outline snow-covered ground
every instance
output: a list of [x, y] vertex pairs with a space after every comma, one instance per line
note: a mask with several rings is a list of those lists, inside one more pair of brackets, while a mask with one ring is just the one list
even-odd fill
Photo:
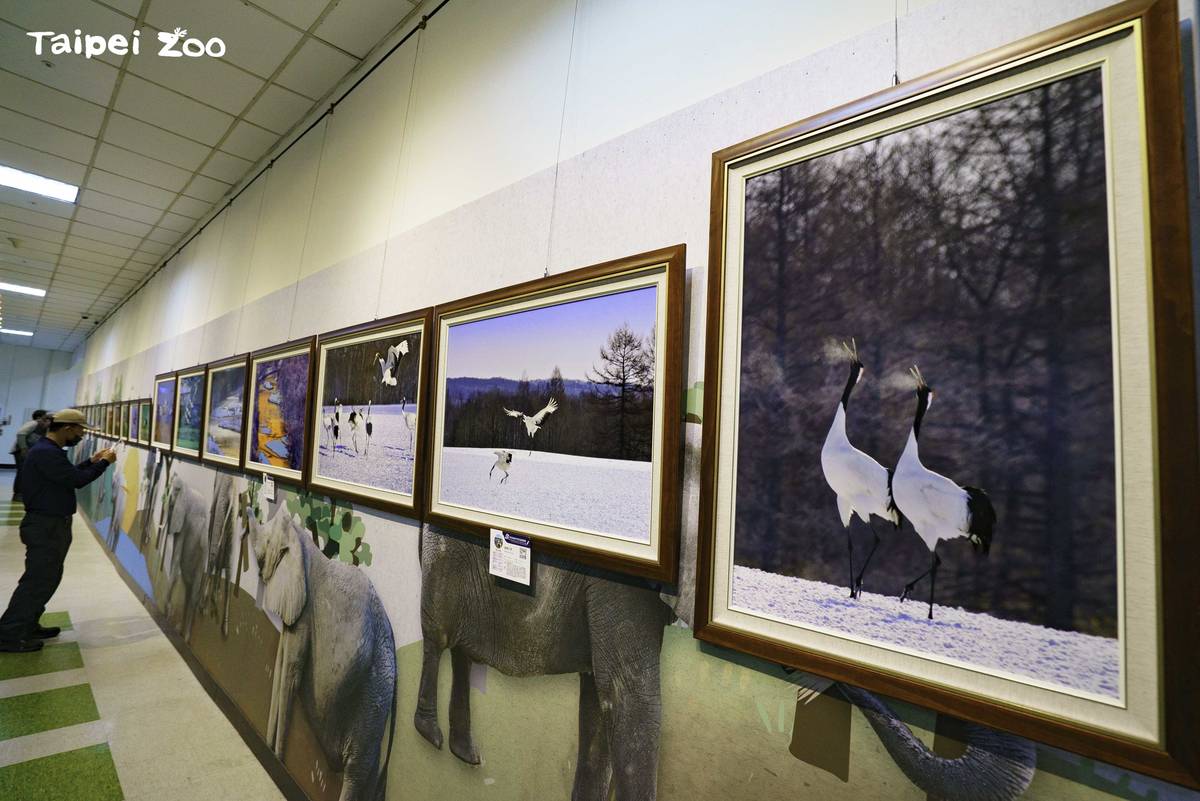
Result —
[[812, 627], [845, 634], [884, 645], [893, 645], [973, 667], [992, 669], [1066, 688], [1115, 698], [1119, 697], [1120, 667], [1117, 639], [1052, 629], [1038, 625], [1001, 619], [989, 615], [935, 604], [933, 621], [928, 619], [927, 585], [920, 586], [917, 597], [901, 603], [897, 597], [863, 591], [858, 600], [849, 599], [847, 587], [780, 575], [745, 566], [735, 566], [733, 580], [733, 607], [760, 613]]
[[323, 477], [406, 493], [413, 492], [413, 465], [417, 406], [409, 403], [403, 410], [399, 405], [373, 406], [371, 413], [372, 435], [368, 444], [364, 425], [359, 426], [357, 452], [355, 448], [352, 429], [348, 421], [350, 406], [343, 405], [336, 447], [331, 432], [324, 427], [335, 410], [332, 406], [323, 407], [322, 420], [317, 432], [319, 439], [316, 473]]
[[490, 448], [444, 448], [441, 481], [441, 501], [487, 511], [620, 537], [637, 542], [648, 542], [651, 506], [651, 463], [536, 452], [514, 451], [508, 479], [502, 486], [503, 473], [497, 468], [489, 478], [488, 474], [497, 457]]
[[242, 398], [235, 394], [224, 399], [211, 410], [206, 430], [207, 436], [206, 449], [210, 453], [237, 459], [240, 454], [241, 436], [244, 410]]

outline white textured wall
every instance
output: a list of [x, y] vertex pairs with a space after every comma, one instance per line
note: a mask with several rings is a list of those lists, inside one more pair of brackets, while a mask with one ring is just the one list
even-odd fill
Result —
[[28, 420], [35, 409], [42, 408], [52, 411], [67, 407], [74, 402], [82, 364], [69, 352], [0, 344], [0, 420], [11, 415], [12, 425], [0, 426], [0, 465], [11, 465], [14, 461], [9, 453], [16, 427]]

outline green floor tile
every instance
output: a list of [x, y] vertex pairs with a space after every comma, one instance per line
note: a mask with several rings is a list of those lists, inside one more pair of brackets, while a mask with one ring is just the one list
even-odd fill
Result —
[[39, 624], [44, 627], [49, 627], [58, 626], [64, 631], [71, 630], [73, 626], [68, 613], [64, 611], [47, 612], [40, 619]]
[[124, 798], [108, 744], [101, 744], [0, 768], [0, 798], [28, 801], [123, 801]]
[[72, 686], [0, 699], [0, 741], [45, 731], [97, 720], [99, 716], [89, 684], [81, 684]]
[[83, 664], [78, 644], [73, 642], [45, 646], [41, 651], [30, 653], [0, 653], [0, 680], [34, 675], [71, 669], [82, 668]]

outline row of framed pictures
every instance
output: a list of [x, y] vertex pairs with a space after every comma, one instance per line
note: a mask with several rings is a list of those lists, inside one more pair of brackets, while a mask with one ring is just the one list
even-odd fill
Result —
[[540, 548], [598, 565], [661, 580], [674, 580], [679, 522], [679, 411], [682, 401], [681, 357], [684, 247], [678, 246], [564, 273], [492, 292], [156, 376], [152, 399], [89, 408], [89, 418], [102, 434], [151, 446], [175, 455], [271, 477], [332, 496], [485, 534], [494, 528], [531, 536]]
[[[1172, 0], [1133, 0], [713, 154], [695, 622], [696, 637], [1191, 786], [1200, 783], [1200, 581], [1197, 424], [1177, 7]], [[540, 549], [662, 580], [675, 580], [681, 498], [682, 245], [175, 373], [156, 379], [151, 442], [161, 448], [477, 531], [494, 528], [531, 535]], [[110, 433], [134, 412], [96, 412]], [[139, 401], [136, 435], [146, 441], [145, 401]]]

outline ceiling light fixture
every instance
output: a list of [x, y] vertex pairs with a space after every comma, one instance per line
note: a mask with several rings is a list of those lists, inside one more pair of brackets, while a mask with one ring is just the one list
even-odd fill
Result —
[[7, 291], [22, 294], [30, 295], [43, 298], [46, 294], [46, 290], [36, 288], [27, 286], [0, 282], [0, 292]]
[[6, 186], [42, 195], [73, 204], [80, 188], [69, 184], [0, 164], [0, 185]]
[[7, 334], [11, 335], [31, 337], [34, 332], [14, 329], [8, 329], [0, 328], [0, 334]]

